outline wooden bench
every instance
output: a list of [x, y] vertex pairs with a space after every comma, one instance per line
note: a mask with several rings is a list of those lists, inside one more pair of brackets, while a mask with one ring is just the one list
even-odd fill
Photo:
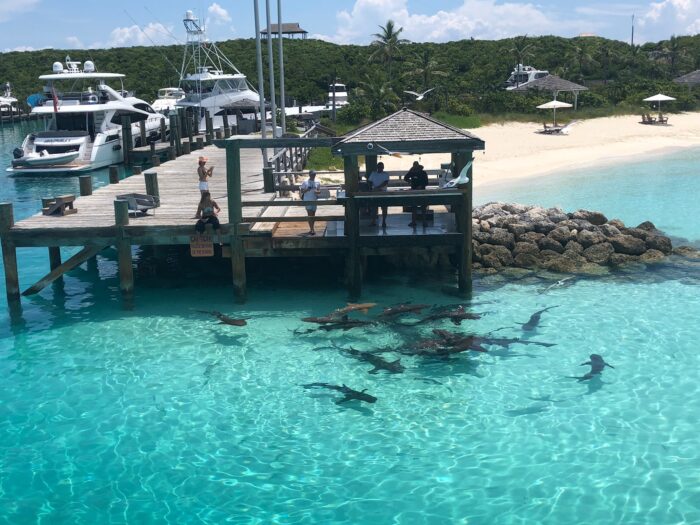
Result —
[[42, 199], [42, 211], [43, 215], [54, 215], [63, 216], [77, 213], [78, 209], [74, 208], [75, 195], [63, 195], [53, 198], [46, 198]]

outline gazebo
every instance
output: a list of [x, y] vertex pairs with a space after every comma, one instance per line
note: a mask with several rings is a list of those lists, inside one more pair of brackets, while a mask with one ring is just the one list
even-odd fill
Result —
[[[241, 148], [297, 148], [330, 147], [332, 154], [344, 158], [344, 194], [319, 204], [343, 207], [344, 214], [333, 219], [343, 221], [343, 234], [337, 237], [320, 236], [287, 240], [281, 245], [260, 248], [258, 238], [258, 253], [277, 256], [294, 255], [324, 256], [339, 250], [345, 259], [350, 297], [356, 299], [361, 294], [363, 261], [368, 254], [383, 254], [420, 247], [447, 246], [457, 255], [458, 287], [461, 292], [471, 293], [472, 249], [472, 169], [473, 151], [485, 149], [484, 142], [472, 134], [407, 108], [340, 137], [287, 137], [264, 139], [257, 138], [216, 140], [215, 144], [226, 149], [227, 160], [226, 169], [229, 216], [228, 230], [232, 232], [231, 253], [235, 294], [241, 299], [245, 298], [246, 282], [245, 264], [246, 250], [254, 249], [244, 224], [242, 209], [252, 203], [241, 199]], [[451, 170], [455, 177], [464, 170], [470, 179], [458, 188], [376, 192], [359, 191], [360, 174], [358, 157], [364, 155], [367, 173], [376, 169], [378, 156], [392, 154], [451, 153]], [[454, 226], [449, 230], [419, 234], [402, 230], [384, 232], [360, 230], [360, 210], [368, 206], [422, 206], [445, 205], [455, 217]], [[304, 206], [304, 201], [274, 198], [274, 203], [258, 201], [254, 204], [290, 207]], [[265, 192], [275, 192], [271, 167], [263, 170], [268, 173]], [[285, 217], [278, 220], [304, 222], [307, 217]]]
[[696, 70], [696, 71], [688, 73], [677, 78], [673, 79], [673, 82], [686, 85], [690, 88], [700, 85], [700, 70]]
[[[298, 22], [293, 23], [282, 23], [281, 31], [282, 35], [292, 38], [296, 35], [300, 35], [302, 39], [306, 39], [309, 32], [301, 28]], [[279, 34], [279, 24], [270, 24], [270, 32], [273, 38], [277, 37]], [[260, 35], [264, 38], [268, 38], [267, 27], [260, 30]]]
[[574, 109], [577, 109], [578, 92], [589, 90], [584, 86], [561, 78], [555, 75], [551, 75], [523, 84], [511, 91], [520, 92], [524, 92], [533, 89], [544, 91], [548, 91], [553, 93], [553, 97], [556, 101], [559, 92], [574, 92]]

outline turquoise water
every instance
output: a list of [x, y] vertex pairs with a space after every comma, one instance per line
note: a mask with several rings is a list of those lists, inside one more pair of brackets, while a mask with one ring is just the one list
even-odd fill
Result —
[[[135, 308], [122, 310], [114, 255], [107, 250], [92, 267], [85, 265], [35, 297], [23, 301], [22, 315], [12, 325], [3, 306], [0, 334], [0, 523], [318, 523], [361, 524], [524, 523], [660, 524], [700, 522], [700, 454], [697, 437], [700, 297], [699, 265], [672, 263], [637, 274], [623, 272], [601, 280], [577, 280], [560, 287], [538, 277], [477, 279], [474, 310], [485, 315], [458, 328], [446, 322], [411, 328], [385, 324], [343, 332], [300, 334], [302, 316], [324, 314], [344, 304], [346, 296], [335, 273], [303, 260], [284, 267], [265, 262], [251, 267], [249, 302], [242, 306], [232, 305], [228, 264], [211, 261], [179, 262], [172, 252], [160, 263], [144, 251], [138, 254]], [[389, 360], [400, 358], [407, 371], [401, 374], [367, 374], [372, 365], [347, 357], [330, 344], [362, 350], [405, 348], [437, 326], [448, 329], [522, 337], [520, 326], [534, 311], [553, 305], [529, 340], [556, 343], [550, 347], [515, 345], [440, 361], [382, 353]], [[594, 177], [577, 177], [576, 194], [588, 202], [567, 197], [568, 183], [554, 184], [535, 197], [525, 188], [510, 187], [507, 194], [476, 195], [477, 200], [505, 199], [596, 208], [630, 222], [649, 219], [663, 226], [687, 193], [667, 190], [681, 184], [684, 154], [657, 162], [656, 171], [678, 162], [679, 178], [668, 176], [666, 190], [649, 198], [643, 212], [609, 192], [593, 193]], [[362, 297], [384, 306], [401, 302], [450, 304], [456, 301], [438, 291], [455, 280], [449, 275], [399, 275], [373, 265]], [[49, 182], [5, 179], [1, 198], [18, 200], [18, 217], [36, 210]], [[336, 404], [336, 392], [305, 389], [300, 385], [317, 381], [348, 385], [378, 397], [376, 404]], [[26, 287], [49, 270], [45, 250], [21, 250], [21, 286]], [[578, 365], [597, 352], [615, 367], [589, 383], [570, 379], [589, 370]], [[250, 319], [244, 328], [220, 325], [199, 310], [215, 310]], [[594, 175], [627, 184], [628, 175], [615, 168]], [[698, 243], [700, 228], [685, 227], [676, 234]], [[52, 184], [77, 192], [77, 181], [62, 178]]]

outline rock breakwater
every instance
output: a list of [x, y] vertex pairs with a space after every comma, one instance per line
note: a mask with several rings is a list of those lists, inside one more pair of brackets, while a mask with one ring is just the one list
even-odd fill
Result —
[[474, 208], [473, 213], [473, 261], [475, 269], [490, 273], [509, 267], [541, 269], [564, 273], [599, 274], [606, 272], [608, 267], [616, 267], [636, 262], [651, 263], [663, 260], [674, 251], [671, 240], [655, 227], [653, 223], [646, 221], [635, 227], [628, 227], [618, 219], [609, 220], [604, 214], [596, 211], [582, 210], [567, 214], [562, 209], [507, 203], [490, 203]]

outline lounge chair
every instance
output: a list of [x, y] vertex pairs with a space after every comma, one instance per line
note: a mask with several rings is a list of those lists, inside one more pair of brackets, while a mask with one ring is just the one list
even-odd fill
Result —
[[115, 200], [126, 201], [128, 205], [129, 215], [130, 213], [147, 215], [148, 210], [156, 208], [160, 206], [160, 202], [159, 197], [143, 194], [132, 193], [128, 194], [117, 195]]
[[662, 124], [667, 124], [668, 120], [668, 117], [664, 117], [663, 115], [659, 114], [658, 120], [657, 123]]
[[646, 114], [647, 122], [649, 124], [656, 124], [657, 122], [656, 118], [652, 117], [650, 114]]

